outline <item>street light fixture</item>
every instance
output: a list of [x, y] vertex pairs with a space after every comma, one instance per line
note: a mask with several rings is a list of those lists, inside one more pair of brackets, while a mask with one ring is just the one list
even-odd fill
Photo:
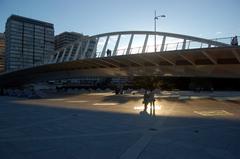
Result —
[[155, 34], [154, 39], [154, 46], [155, 54], [157, 52], [156, 43], [156, 20], [158, 20], [158, 18], [164, 18], [167, 16], [165, 15], [161, 15], [157, 16], [156, 14], [156, 10], [155, 9], [154, 20], [154, 30]]

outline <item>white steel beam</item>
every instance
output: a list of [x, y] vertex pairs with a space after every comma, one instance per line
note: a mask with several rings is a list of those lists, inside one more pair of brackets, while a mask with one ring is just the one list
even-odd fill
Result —
[[239, 53], [235, 50], [232, 50], [232, 52], [235, 57], [238, 61], [240, 64], [240, 57]]
[[77, 59], [79, 55], [81, 46], [82, 46], [82, 42], [79, 42], [76, 52], [74, 58], [74, 60], [78, 60]]
[[54, 59], [54, 55], [51, 55], [49, 60], [47, 61], [47, 65], [48, 64], [52, 63]]
[[64, 50], [62, 56], [60, 57], [60, 61], [58, 62], [63, 62], [67, 48], [64, 48]]
[[161, 52], [165, 51], [164, 50], [166, 38], [166, 36], [163, 36], [162, 43], [160, 51]]
[[101, 57], [104, 57], [106, 52], [107, 47], [110, 35], [109, 37], [108, 35], [104, 45], [101, 55]]
[[142, 51], [142, 53], [145, 53], [146, 52], [146, 48], [148, 40], [149, 34], [146, 34], [143, 46]]
[[58, 52], [55, 53], [57, 54], [53, 55], [52, 54], [50, 61], [49, 59], [49, 63], [54, 63], [55, 61], [55, 57], [56, 59], [55, 55], [56, 55], [56, 57]]
[[74, 43], [71, 47], [71, 48], [66, 59], [66, 61], [69, 61], [70, 58], [74, 47]]
[[159, 66], [159, 64], [155, 62], [154, 62], [146, 57], [147, 56], [142, 55], [145, 57], [139, 56], [137, 56], [143, 60], [148, 62], [156, 66]]
[[179, 56], [180, 56], [184, 59], [190, 63], [195, 66], [196, 65], [194, 61], [184, 55], [180, 53], [179, 52]]
[[119, 68], [119, 66], [111, 63], [112, 62], [109, 62], [103, 59], [98, 59], [98, 60], [113, 66]]
[[176, 65], [174, 62], [162, 56], [160, 55], [162, 54], [156, 54], [157, 56], [166, 61], [174, 66]]
[[99, 39], [100, 38], [96, 38], [96, 42], [94, 46], [93, 50], [91, 54], [91, 58], [95, 58], [95, 56], [94, 56], [96, 52]]
[[118, 47], [119, 45], [120, 40], [121, 36], [121, 34], [119, 34], [113, 51], [113, 56], [116, 56]]
[[184, 39], [182, 47], [182, 50], [185, 50], [186, 48], [186, 39]]
[[[88, 61], [88, 63], [91, 63], [99, 67], [99, 66], [106, 67], [106, 68], [110, 66], [108, 65], [98, 62], [99, 61], [102, 61], [98, 59], [94, 61], [92, 60], [91, 61]], [[98, 60], [98, 61], [97, 61]]]
[[133, 39], [134, 35], [135, 34], [131, 34], [131, 35], [128, 46], [126, 53], [126, 55], [129, 55], [130, 53], [130, 51]]
[[58, 51], [56, 57], [53, 59], [53, 63], [57, 63], [57, 59], [59, 58], [60, 51]]
[[213, 64], [217, 64], [217, 61], [210, 56], [207, 52], [203, 51], [200, 52], [207, 57]]
[[144, 66], [144, 64], [142, 64], [131, 58], [129, 58], [125, 59], [140, 66]]
[[83, 54], [81, 55], [81, 59], [84, 59], [88, 50], [89, 45], [90, 41], [90, 40], [91, 39], [87, 40], [87, 43], [84, 50]]

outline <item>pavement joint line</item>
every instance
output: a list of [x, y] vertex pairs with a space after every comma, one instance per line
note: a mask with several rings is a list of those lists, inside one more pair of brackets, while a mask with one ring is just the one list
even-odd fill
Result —
[[137, 159], [149, 144], [152, 139], [154, 136], [167, 131], [172, 130], [179, 129], [183, 129], [183, 130], [187, 128], [200, 128], [211, 127], [211, 128], [224, 124], [217, 124], [219, 125], [213, 124], [205, 124], [201, 125], [186, 126], [176, 127], [171, 127], [158, 130], [153, 132], [149, 131], [148, 132], [146, 131], [144, 135], [134, 144], [119, 158], [122, 159]]
[[120, 103], [110, 103], [104, 102], [106, 103], [102, 102], [104, 103], [94, 103], [91, 105], [97, 105], [95, 106], [100, 105], [104, 105], [102, 106], [107, 105], [118, 105]]
[[113, 132], [97, 133], [87, 134], [71, 135], [56, 136], [46, 137], [34, 137], [22, 138], [12, 139], [14, 138], [4, 139], [0, 139], [0, 142], [7, 142], [24, 141], [31, 141], [36, 140], [34, 141], [38, 140], [42, 141], [43, 140], [56, 140], [70, 138], [87, 137], [97, 137], [102, 136], [115, 135], [128, 134], [143, 133], [146, 131], [144, 130], [131, 130], [129, 131], [119, 131]]
[[67, 99], [64, 98], [50, 98], [46, 100], [50, 101], [63, 101]]
[[89, 101], [79, 100], [68, 100], [64, 102], [73, 103], [85, 103]]
[[[120, 159], [137, 159], [142, 153], [149, 144], [151, 141], [154, 135], [158, 133], [158, 131], [151, 131], [147, 130], [138, 141], [131, 146], [121, 155]], [[172, 112], [173, 108], [176, 104], [176, 102], [168, 111], [164, 113], [165, 115], [163, 120], [159, 121], [159, 120], [155, 122], [155, 124], [150, 128], [158, 129], [158, 127], [160, 127], [169, 116], [166, 115], [169, 114]]]
[[133, 145], [122, 155], [121, 155], [120, 159], [137, 159], [141, 153], [147, 146], [150, 142], [153, 136], [152, 133], [148, 132], [150, 133], [147, 133], [144, 135]]
[[224, 110], [210, 110], [206, 111], [195, 111], [193, 112], [202, 116], [208, 116], [206, 117], [217, 116], [230, 116], [234, 115], [234, 114]]

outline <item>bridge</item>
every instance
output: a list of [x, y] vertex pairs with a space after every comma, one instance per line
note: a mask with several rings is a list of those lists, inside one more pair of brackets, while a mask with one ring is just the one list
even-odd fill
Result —
[[[97, 77], [141, 76], [162, 76], [185, 77], [203, 77], [240, 78], [240, 51], [240, 47], [234, 47], [225, 42], [200, 38], [191, 36], [162, 32], [140, 31], [126, 31], [124, 32], [114, 32], [101, 34], [92, 36], [82, 41], [76, 41], [59, 50], [54, 54], [49, 57], [45, 64], [40, 64], [33, 67], [6, 73], [0, 75], [0, 86], [3, 87], [20, 85], [32, 82], [60, 79], [68, 79], [88, 76]], [[152, 37], [156, 35], [157, 39], [156, 52], [154, 51], [156, 46], [151, 43]], [[227, 42], [231, 42], [229, 38]], [[122, 43], [125, 43], [124, 48]]]

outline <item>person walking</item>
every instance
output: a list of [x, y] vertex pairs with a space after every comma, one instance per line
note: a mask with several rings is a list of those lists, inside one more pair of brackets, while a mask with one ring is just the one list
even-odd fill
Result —
[[145, 89], [144, 97], [143, 97], [144, 111], [148, 110], [147, 109], [147, 108], [149, 101], [149, 95], [147, 91]]
[[154, 109], [155, 109], [155, 95], [153, 90], [152, 90], [149, 95], [150, 106]]
[[232, 38], [231, 45], [234, 46], [238, 46], [238, 40], [237, 36], [236, 36]]

